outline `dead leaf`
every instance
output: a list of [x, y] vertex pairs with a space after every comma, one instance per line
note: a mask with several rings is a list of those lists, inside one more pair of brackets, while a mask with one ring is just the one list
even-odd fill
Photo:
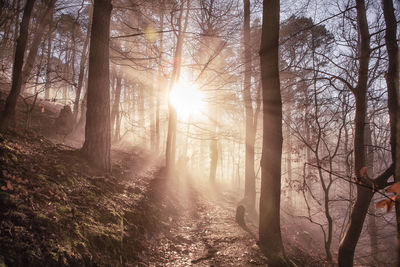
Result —
[[45, 112], [45, 108], [43, 106], [41, 109], [41, 113], [44, 113]]
[[5, 186], [1, 186], [0, 188], [2, 189], [0, 190], [7, 191], [7, 188]]
[[385, 199], [381, 201], [380, 201], [376, 204], [376, 208], [386, 208], [387, 212], [390, 212], [392, 209], [395, 203], [396, 197], [398, 196], [393, 196], [389, 199]]
[[395, 183], [387, 188], [386, 191], [386, 192], [391, 193], [395, 193], [399, 195], [400, 195], [400, 182], [396, 182], [398, 183]]
[[7, 189], [12, 191], [14, 189], [10, 181], [7, 181]]

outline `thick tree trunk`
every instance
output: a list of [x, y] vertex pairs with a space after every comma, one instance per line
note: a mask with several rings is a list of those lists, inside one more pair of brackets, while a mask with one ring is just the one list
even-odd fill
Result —
[[[359, 54], [360, 52], [359, 62], [358, 85], [353, 89], [356, 105], [356, 111], [354, 121], [355, 126], [354, 133], [354, 167], [355, 175], [360, 182], [361, 178], [360, 170], [367, 165], [366, 164], [365, 142], [364, 137], [366, 110], [366, 100], [368, 76], [368, 67], [370, 56], [370, 38], [367, 21], [365, 4], [364, 0], [357, 0], [356, 3], [358, 29], [360, 34]], [[354, 254], [363, 226], [370, 202], [374, 193], [371, 189], [361, 185], [357, 185], [357, 194], [355, 203], [353, 207], [349, 222], [348, 227], [339, 247], [338, 260], [340, 266], [353, 266]]]
[[111, 147], [110, 126], [110, 103], [109, 80], [109, 46], [110, 18], [112, 9], [111, 0], [95, 0], [94, 4], [89, 59], [89, 67], [87, 101], [86, 123], [85, 132], [85, 141], [81, 150], [93, 164], [106, 171], [111, 171], [111, 158], [110, 151]]
[[253, 103], [251, 95], [251, 58], [250, 35], [250, 0], [243, 0], [244, 6], [244, 22], [243, 33], [244, 51], [243, 55], [244, 65], [244, 81], [243, 98], [245, 109], [245, 127], [246, 131], [245, 144], [245, 190], [243, 203], [248, 211], [253, 211], [255, 208], [255, 199], [256, 195], [255, 190], [255, 182], [254, 159], [255, 130], [253, 127]]
[[263, 0], [263, 18], [260, 54], [260, 62], [262, 79], [263, 107], [263, 142], [261, 166], [261, 184], [260, 207], [259, 236], [259, 240], [260, 248], [268, 258], [270, 266], [287, 266], [288, 262], [285, 255], [281, 236], [280, 219], [281, 168], [282, 144], [282, 105], [280, 89], [279, 70], [279, 34], [280, 0]]
[[11, 89], [6, 101], [5, 107], [1, 118], [0, 125], [0, 130], [7, 130], [10, 124], [15, 124], [15, 112], [17, 101], [19, 95], [21, 90], [22, 80], [22, 69], [24, 57], [25, 52], [27, 43], [28, 35], [29, 23], [33, 7], [35, 0], [28, 0], [25, 6], [20, 28], [20, 33], [17, 42], [14, 60], [12, 76], [12, 80]]
[[[388, 94], [388, 105], [390, 122], [392, 159], [395, 164], [395, 182], [400, 182], [400, 154], [399, 147], [396, 148], [396, 135], [398, 143], [400, 139], [398, 135], [397, 114], [400, 114], [398, 99], [399, 99], [399, 73], [398, 50], [398, 46], [396, 38], [397, 28], [397, 23], [392, 0], [382, 0], [383, 4], [383, 9], [386, 26], [386, 31], [385, 38], [388, 55], [388, 69], [386, 75], [386, 79]], [[400, 265], [400, 208], [399, 201], [396, 201], [396, 207], [395, 205], [397, 227], [398, 249], [397, 251], [398, 255], [398, 265]]]
[[54, 7], [57, 0], [49, 0], [46, 6], [46, 9], [40, 20], [37, 30], [32, 41], [32, 43], [22, 71], [22, 79], [21, 92], [23, 93], [30, 74], [34, 65], [35, 61], [38, 51], [46, 26], [49, 25], [53, 17]]

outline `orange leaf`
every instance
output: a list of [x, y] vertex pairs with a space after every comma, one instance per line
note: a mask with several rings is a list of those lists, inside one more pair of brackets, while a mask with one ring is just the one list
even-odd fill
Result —
[[14, 189], [11, 183], [9, 182], [11, 181], [7, 181], [7, 189], [9, 190], [13, 190]]
[[381, 208], [385, 208], [386, 206], [387, 199], [383, 199], [385, 200], [380, 201], [376, 204], [376, 208], [378, 209]]
[[369, 167], [367, 166], [365, 166], [361, 168], [360, 171], [360, 176], [363, 177], [365, 176], [367, 168]]
[[398, 183], [395, 183], [387, 188], [386, 191], [387, 192], [395, 193], [399, 195], [400, 195], [400, 182], [396, 182]]
[[398, 196], [391, 196], [393, 197], [389, 199], [385, 199], [381, 201], [376, 204], [376, 208], [386, 208], [387, 212], [390, 212], [392, 209], [395, 203], [396, 197]]
[[2, 189], [0, 190], [7, 191], [7, 188], [5, 186], [1, 186], [0, 188]]
[[44, 107], [41, 108], [41, 113], [44, 113], [45, 111]]

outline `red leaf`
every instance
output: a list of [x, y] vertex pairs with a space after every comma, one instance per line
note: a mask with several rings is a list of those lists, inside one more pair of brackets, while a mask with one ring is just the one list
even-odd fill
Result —
[[0, 190], [7, 191], [7, 188], [5, 186], [1, 186], [0, 188], [2, 189]]

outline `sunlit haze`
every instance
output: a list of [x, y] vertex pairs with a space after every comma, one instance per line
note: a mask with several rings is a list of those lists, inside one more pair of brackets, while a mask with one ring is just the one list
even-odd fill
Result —
[[198, 90], [194, 84], [187, 82], [180, 81], [174, 85], [169, 95], [169, 99], [176, 110], [179, 118], [183, 119], [187, 119], [190, 115], [200, 115], [203, 110], [204, 110], [205, 106], [204, 98], [202, 93]]

